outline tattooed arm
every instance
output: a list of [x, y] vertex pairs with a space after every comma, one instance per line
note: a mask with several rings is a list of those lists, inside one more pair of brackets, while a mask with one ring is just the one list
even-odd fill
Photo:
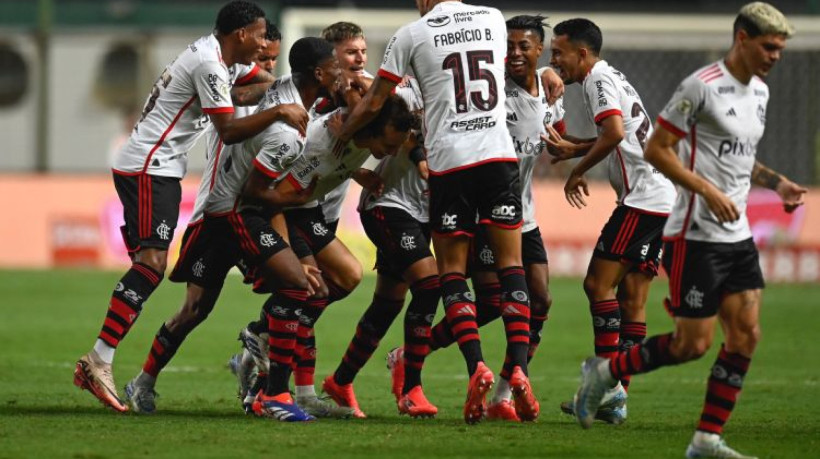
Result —
[[793, 212], [796, 208], [803, 204], [803, 196], [808, 190], [798, 185], [764, 165], [758, 161], [756, 161], [752, 171], [751, 182], [756, 185], [767, 188], [776, 192], [782, 199], [785, 211], [789, 213]]

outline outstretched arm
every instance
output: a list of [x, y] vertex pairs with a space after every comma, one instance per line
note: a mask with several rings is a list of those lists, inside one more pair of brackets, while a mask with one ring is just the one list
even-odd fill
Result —
[[780, 174], [767, 167], [758, 161], [756, 161], [752, 171], [751, 180], [753, 184], [773, 190], [781, 197], [786, 212], [790, 213], [803, 204], [803, 195], [809, 190], [796, 184]]

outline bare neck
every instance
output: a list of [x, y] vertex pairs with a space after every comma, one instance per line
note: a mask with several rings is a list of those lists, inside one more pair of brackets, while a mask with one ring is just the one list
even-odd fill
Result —
[[744, 85], [748, 85], [753, 76], [753, 72], [745, 65], [737, 45], [733, 45], [729, 52], [724, 59], [724, 63], [727, 69], [732, 76]]

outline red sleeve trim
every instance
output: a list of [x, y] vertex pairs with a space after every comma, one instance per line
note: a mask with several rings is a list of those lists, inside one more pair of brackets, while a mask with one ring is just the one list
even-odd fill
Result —
[[679, 137], [684, 137], [688, 134], [670, 122], [660, 116], [658, 116], [657, 120], [658, 124], [667, 130]]
[[617, 115], [618, 116], [623, 116], [621, 110], [617, 109], [611, 109], [606, 111], [602, 112], [595, 116], [594, 120], [595, 124], [600, 124], [600, 122], [609, 117]]
[[297, 191], [303, 191], [304, 187], [300, 184], [292, 174], [288, 174], [285, 178]]
[[566, 132], [566, 124], [564, 120], [560, 120], [557, 122], [552, 124], [552, 126], [559, 134], [563, 136]]
[[266, 167], [266, 166], [256, 159], [254, 159], [253, 164], [255, 168], [267, 176], [273, 179], [277, 179], [281, 175], [279, 172], [273, 171]]
[[203, 108], [202, 111], [207, 114], [229, 113], [234, 113], [234, 107], [217, 107], [215, 108]]
[[379, 69], [377, 73], [378, 76], [382, 78], [386, 79], [396, 84], [398, 84], [402, 81], [402, 77], [396, 75], [388, 71], [383, 69]]
[[256, 75], [259, 73], [260, 67], [256, 65], [255, 65], [250, 72], [246, 75], [236, 80], [235, 84], [238, 85], [242, 85], [247, 83], [257, 76]]

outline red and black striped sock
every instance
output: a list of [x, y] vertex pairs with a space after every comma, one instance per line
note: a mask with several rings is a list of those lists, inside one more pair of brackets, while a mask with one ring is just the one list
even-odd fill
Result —
[[430, 337], [432, 324], [441, 295], [440, 282], [437, 274], [418, 280], [410, 286], [412, 298], [408, 306], [404, 321], [404, 351], [405, 377], [403, 391], [404, 395], [414, 387], [421, 384], [421, 373], [425, 358], [430, 352]]
[[351, 384], [357, 374], [370, 358], [389, 328], [404, 306], [404, 300], [393, 300], [379, 297], [374, 295], [373, 301], [365, 312], [357, 325], [355, 334], [334, 374], [334, 379], [337, 384], [342, 385]]
[[304, 308], [302, 308], [297, 331], [297, 338], [294, 359], [294, 384], [298, 386], [306, 386], [314, 384], [315, 367], [317, 352], [314, 330], [315, 324], [328, 305], [328, 298], [321, 299], [309, 299]]
[[642, 343], [636, 344], [624, 353], [618, 354], [616, 358], [611, 359], [609, 365], [610, 372], [614, 379], [621, 380], [624, 376], [645, 373], [653, 370], [662, 366], [675, 365], [679, 363], [669, 352], [669, 346], [673, 333], [661, 335], [656, 335], [649, 338]]
[[124, 338], [139, 315], [144, 304], [162, 280], [164, 276], [147, 265], [136, 261], [118, 283], [112, 295], [106, 317], [98, 338], [112, 348], [116, 348], [120, 342]]
[[498, 275], [502, 290], [501, 301], [501, 314], [504, 324], [507, 341], [506, 361], [508, 361], [507, 365], [511, 366], [510, 370], [516, 366], [520, 366], [523, 372], [527, 375], [527, 355], [529, 347], [530, 327], [530, 306], [529, 293], [527, 288], [524, 268], [520, 266], [506, 267], [499, 270]]
[[308, 296], [307, 290], [297, 289], [278, 289], [265, 303], [264, 308], [268, 323], [269, 343], [268, 355], [269, 359], [269, 368], [265, 395], [277, 395], [287, 391], [296, 344], [297, 330], [299, 325], [297, 310], [304, 307]]
[[743, 382], [750, 364], [750, 359], [736, 353], [728, 353], [722, 344], [720, 352], [712, 368], [707, 387], [707, 392], [703, 409], [697, 430], [721, 435], [723, 427], [730, 416], [741, 391]]
[[[475, 286], [476, 294], [476, 322], [479, 328], [488, 323], [500, 317], [500, 309], [501, 287], [499, 283], [494, 282], [486, 284], [479, 284]], [[440, 322], [433, 327], [431, 338], [431, 351], [447, 347], [456, 341], [447, 322], [446, 318], [442, 318]]]
[[[627, 352], [633, 346], [642, 342], [646, 336], [647, 332], [646, 322], [622, 322], [620, 330], [619, 347], [619, 354]], [[626, 375], [620, 380], [624, 389], [628, 391], [631, 379], [630, 375]]]
[[620, 332], [620, 310], [618, 301], [615, 298], [606, 300], [595, 302], [590, 305], [590, 310], [592, 317], [594, 336], [594, 343], [595, 355], [604, 358], [615, 358], [618, 354], [618, 347]]
[[143, 371], [148, 374], [156, 378], [162, 370], [174, 356], [185, 337], [174, 336], [163, 322], [155, 337], [151, 349], [143, 366]]
[[473, 295], [469, 288], [464, 275], [460, 273], [444, 273], [440, 276], [442, 293], [444, 303], [446, 319], [465, 359], [467, 366], [468, 374], [473, 375], [479, 361], [484, 361], [482, 353], [476, 318], [476, 307], [473, 300]]

